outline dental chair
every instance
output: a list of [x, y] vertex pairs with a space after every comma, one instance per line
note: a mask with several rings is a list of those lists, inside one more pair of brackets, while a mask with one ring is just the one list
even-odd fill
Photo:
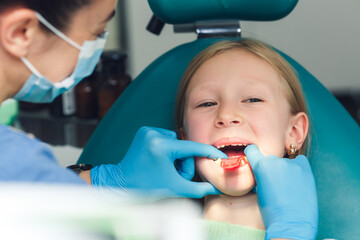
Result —
[[[107, 163], [117, 163], [125, 154], [137, 130], [142, 126], [151, 126], [175, 130], [174, 111], [175, 97], [178, 83], [187, 65], [196, 54], [210, 45], [225, 38], [239, 36], [239, 31], [233, 24], [222, 20], [241, 20], [264, 21], [280, 19], [290, 13], [297, 4], [297, 0], [255, 0], [251, 1], [243, 0], [184, 0], [180, 1], [162, 0], [148, 0], [156, 21], [174, 24], [180, 29], [191, 27], [197, 31], [199, 38], [195, 41], [183, 44], [169, 51], [157, 59], [144, 70], [130, 85], [118, 99], [100, 123], [87, 144], [77, 163], [97, 165]], [[328, 90], [305, 69], [289, 56], [279, 51], [282, 56], [295, 68], [301, 81], [309, 109], [309, 117], [311, 121], [311, 137], [309, 158], [315, 178], [318, 193], [319, 209], [319, 220], [318, 239], [324, 239], [328, 238], [341, 240], [356, 239], [360, 238], [360, 159], [359, 155], [360, 145], [360, 129], [355, 121]], [[220, 26], [228, 25], [234, 30], [221, 30], [218, 26], [210, 30], [209, 25], [214, 26], [215, 21], [221, 21]]]

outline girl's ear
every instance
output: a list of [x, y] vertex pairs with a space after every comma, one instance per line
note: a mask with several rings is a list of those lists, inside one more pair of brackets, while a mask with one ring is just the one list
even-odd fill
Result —
[[289, 149], [291, 145], [295, 145], [296, 147], [296, 151], [300, 149], [302, 146], [305, 140], [308, 133], [309, 123], [309, 121], [307, 116], [304, 112], [300, 112], [290, 118], [289, 126], [288, 130], [286, 134], [285, 143], [285, 149]]
[[179, 133], [180, 131], [180, 140], [187, 140], [187, 135], [184, 129], [184, 127], [181, 127]]
[[40, 30], [39, 23], [33, 11], [29, 9], [23, 8], [19, 8], [21, 9], [16, 9], [3, 14], [1, 21], [0, 28], [0, 43], [5, 50], [12, 55], [19, 58], [19, 57], [27, 55], [28, 52], [31, 45], [39, 31]]

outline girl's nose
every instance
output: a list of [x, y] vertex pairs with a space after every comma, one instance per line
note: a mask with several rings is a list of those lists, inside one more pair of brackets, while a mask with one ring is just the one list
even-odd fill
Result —
[[235, 108], [228, 107], [226, 108], [219, 109], [218, 115], [216, 119], [215, 125], [218, 127], [223, 127], [236, 126], [241, 124], [243, 120], [242, 119], [239, 113], [238, 113], [233, 109]]
[[216, 125], [219, 127], [227, 126], [231, 126], [240, 124], [240, 121], [236, 120], [228, 121], [224, 120], [226, 121], [220, 121], [216, 122]]

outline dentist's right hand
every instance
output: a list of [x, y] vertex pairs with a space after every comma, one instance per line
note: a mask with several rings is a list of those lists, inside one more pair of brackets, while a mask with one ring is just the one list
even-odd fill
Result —
[[[212, 146], [205, 144], [182, 140], [178, 140], [175, 132], [165, 129], [149, 127], [143, 127], [138, 130], [132, 143], [124, 158], [117, 164], [101, 165], [94, 168], [90, 171], [91, 179], [91, 184], [95, 187], [102, 187], [109, 188], [113, 190], [128, 190], [142, 193], [155, 198], [178, 197], [200, 198], [206, 195], [220, 193], [216, 188], [209, 183], [205, 182], [200, 183], [190, 181], [195, 174], [194, 156], [201, 156], [211, 158], [228, 158], [224, 153]], [[179, 161], [176, 169], [174, 165], [175, 160]]]
[[264, 157], [255, 145], [251, 145], [245, 148], [245, 153], [253, 171], [257, 183], [256, 190], [258, 197], [258, 203], [266, 230], [265, 240], [279, 238], [301, 240], [312, 240], [316, 237], [318, 222], [318, 210], [316, 189], [313, 174], [308, 161], [306, 157], [302, 155], [298, 156], [294, 159], [281, 158], [274, 156], [270, 156]]

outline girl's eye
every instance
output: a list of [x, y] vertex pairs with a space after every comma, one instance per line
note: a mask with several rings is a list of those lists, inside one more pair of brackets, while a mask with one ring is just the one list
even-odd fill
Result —
[[215, 102], [207, 102], [203, 103], [197, 106], [198, 107], [208, 107], [212, 106], [217, 105]]
[[243, 102], [250, 103], [262, 102], [264, 101], [258, 98], [250, 98], [248, 99], [247, 99]]

